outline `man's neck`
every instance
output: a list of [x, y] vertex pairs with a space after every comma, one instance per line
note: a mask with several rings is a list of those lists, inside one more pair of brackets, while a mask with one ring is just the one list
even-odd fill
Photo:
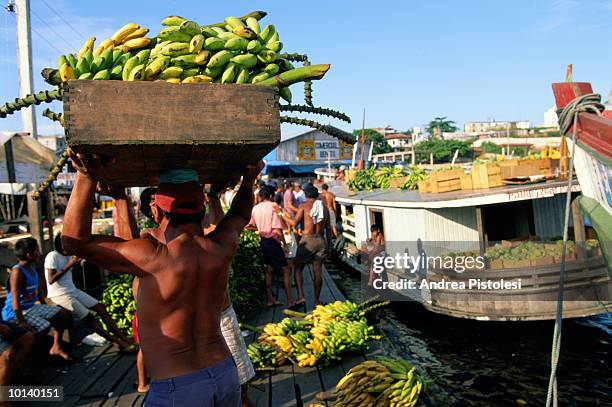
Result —
[[18, 264], [20, 265], [18, 266], [24, 267], [28, 269], [30, 268], [31, 264], [31, 262], [27, 260], [19, 260]]
[[168, 218], [164, 218], [161, 223], [159, 227], [160, 235], [164, 237], [164, 244], [168, 244], [177, 237], [182, 234], [186, 234], [191, 237], [200, 236], [204, 236], [204, 234], [200, 224], [192, 223], [175, 226], [170, 225], [170, 222]]

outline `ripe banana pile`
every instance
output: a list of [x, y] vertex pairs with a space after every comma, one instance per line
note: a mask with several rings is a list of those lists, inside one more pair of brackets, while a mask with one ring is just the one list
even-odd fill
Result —
[[240, 18], [229, 16], [223, 23], [203, 25], [179, 16], [168, 16], [160, 22], [164, 26], [155, 37], [145, 37], [150, 30], [131, 22], [119, 29], [114, 35], [95, 46], [95, 37], [89, 38], [78, 53], [59, 56], [58, 69], [45, 69], [42, 73], [46, 80], [53, 85], [72, 79], [143, 81], [161, 80], [171, 83], [247, 83], [278, 87], [280, 96], [290, 104], [292, 97], [289, 85], [307, 80], [310, 88], [310, 80], [323, 78], [330, 65], [311, 65], [307, 60], [303, 67], [295, 68], [289, 59], [295, 54], [279, 54], [284, 46], [274, 25], [269, 24], [261, 28], [259, 22], [267, 13], [256, 11]]
[[358, 406], [372, 406], [407, 407], [416, 405], [420, 394], [426, 387], [426, 383], [422, 377], [417, 374], [414, 366], [402, 359], [394, 360], [386, 358], [379, 358], [375, 360], [368, 360], [355, 366], [337, 383], [335, 393], [336, 399], [333, 406], [337, 407]]
[[356, 351], [366, 348], [369, 340], [376, 340], [381, 338], [373, 334], [374, 327], [368, 326], [365, 313], [380, 306], [379, 304], [365, 308], [366, 303], [360, 305], [347, 301], [338, 301], [324, 306], [319, 305], [311, 313], [307, 314], [286, 310], [285, 313], [296, 318], [285, 318], [278, 323], [270, 323], [264, 326], [263, 331], [259, 338], [260, 343], [272, 346], [285, 355], [300, 366], [305, 367], [340, 359], [343, 352]]

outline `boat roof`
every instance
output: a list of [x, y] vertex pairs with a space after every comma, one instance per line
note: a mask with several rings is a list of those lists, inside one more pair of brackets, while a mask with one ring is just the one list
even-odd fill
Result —
[[[333, 190], [339, 203], [352, 205], [359, 204], [375, 206], [406, 208], [424, 208], [428, 209], [454, 207], [464, 207], [513, 202], [525, 200], [538, 199], [550, 197], [567, 192], [567, 180], [553, 180], [536, 184], [518, 185], [507, 185], [489, 189], [463, 190], [441, 193], [429, 193], [423, 194], [417, 191], [405, 191], [394, 189], [353, 192], [349, 191], [346, 185], [336, 186]], [[578, 181], [574, 180], [572, 186], [572, 191], [579, 192], [580, 188]]]

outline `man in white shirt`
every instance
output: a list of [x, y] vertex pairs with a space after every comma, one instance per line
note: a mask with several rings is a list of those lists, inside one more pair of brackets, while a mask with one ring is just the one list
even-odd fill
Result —
[[[137, 346], [130, 341], [120, 330], [107, 311], [105, 306], [75, 286], [72, 277], [72, 267], [81, 260], [74, 256], [70, 257], [64, 253], [61, 241], [61, 233], [55, 237], [54, 244], [55, 249], [46, 256], [44, 265], [47, 288], [47, 299], [71, 312], [75, 321], [83, 320], [86, 325], [95, 332], [106, 339], [117, 344], [122, 351], [133, 352], [137, 350]], [[108, 328], [112, 333], [107, 332], [89, 311], [97, 313]]]
[[300, 184], [296, 182], [294, 186], [294, 195], [297, 202], [298, 206], [306, 201], [306, 197], [301, 185]]

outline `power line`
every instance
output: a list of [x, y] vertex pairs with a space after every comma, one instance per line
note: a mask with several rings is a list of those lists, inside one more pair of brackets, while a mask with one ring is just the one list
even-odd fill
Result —
[[43, 40], [51, 47], [58, 52], [59, 55], [64, 54], [64, 52], [60, 50], [54, 45], [50, 42], [41, 34], [35, 29], [32, 27], [31, 26], [31, 30], [36, 34]]
[[73, 49], [73, 45], [72, 45], [57, 31], [49, 24], [44, 20], [31, 8], [30, 10], [34, 16], [44, 24], [64, 42], [69, 48], [69, 49]]
[[83, 40], [85, 39], [85, 36], [79, 32], [76, 28], [62, 17], [54, 8], [49, 5], [47, 1], [43, 0], [41, 0], [61, 21], [69, 27]]
[[[63, 52], [57, 48], [57, 47], [47, 40], [47, 38], [40, 33], [31, 25], [30, 26], [31, 31], [35, 33], [52, 48], [58, 52], [59, 54], [63, 54]], [[9, 6], [5, 9], [12, 14], [15, 19], [16, 19], [15, 8], [14, 10], [14, 5], [13, 3], [9, 1]]]

